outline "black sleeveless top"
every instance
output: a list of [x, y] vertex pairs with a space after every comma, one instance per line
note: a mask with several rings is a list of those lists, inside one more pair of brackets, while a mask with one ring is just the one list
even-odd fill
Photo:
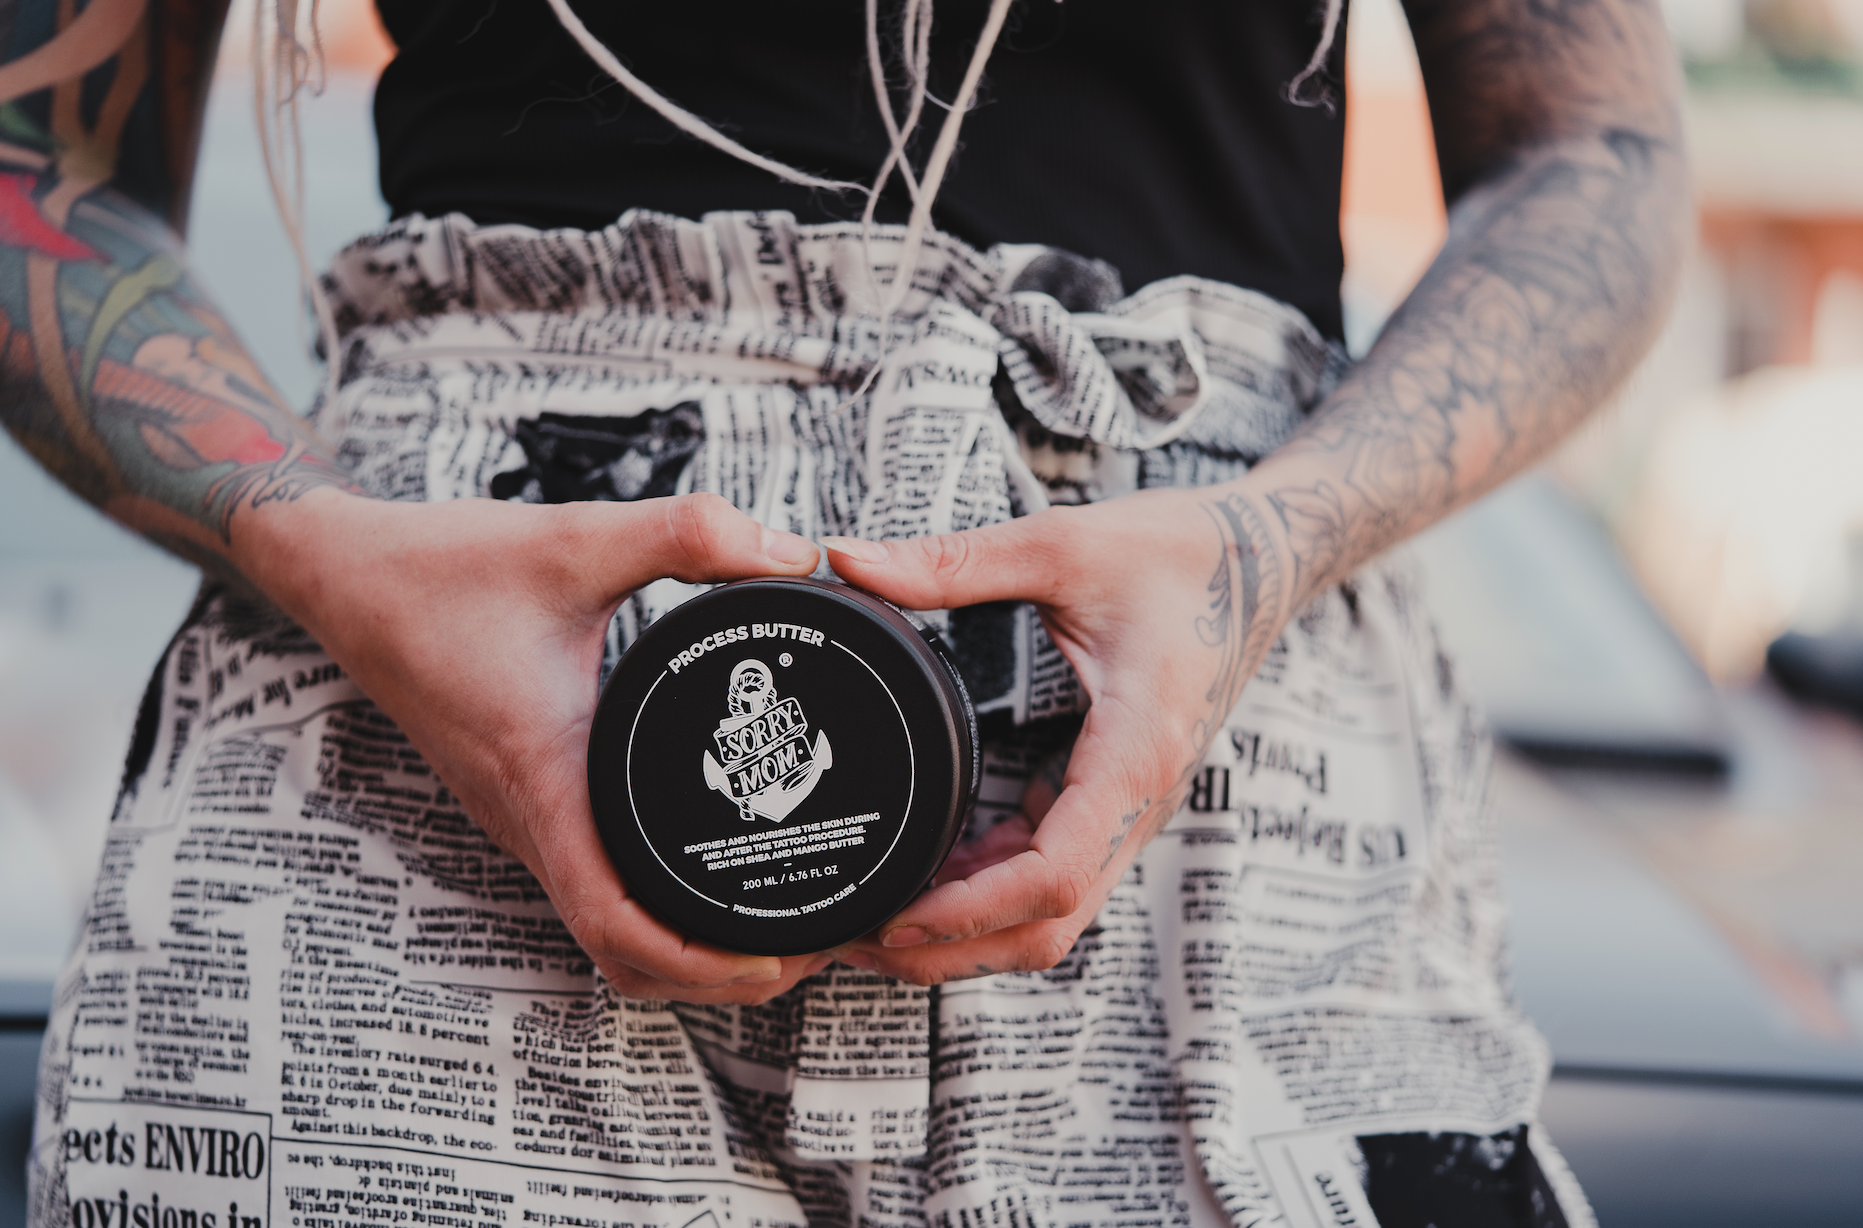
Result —
[[[1196, 274], [1254, 288], [1301, 308], [1327, 336], [1339, 337], [1342, 254], [1338, 225], [1343, 137], [1343, 37], [1329, 64], [1335, 109], [1291, 105], [1283, 95], [1320, 36], [1323, 0], [1017, 0], [933, 214], [938, 226], [982, 248], [999, 241], [1047, 243], [1110, 262], [1130, 290], [1171, 274]], [[804, 222], [858, 218], [864, 200], [793, 186], [685, 136], [607, 77], [559, 27], [544, 0], [376, 0], [399, 53], [383, 74], [375, 100], [383, 193], [394, 214], [462, 212], [480, 222], [599, 228], [635, 206], [691, 217], [716, 209], [788, 209]], [[822, 176], [870, 183], [887, 148], [866, 65], [864, 0], [578, 0], [583, 21], [644, 80], [750, 148]], [[939, 0], [932, 44], [932, 94], [954, 96], [988, 8], [987, 0]], [[878, 209], [881, 220], [904, 221], [910, 204], [897, 178]], [[921, 165], [946, 112], [928, 103], [915, 163]], [[880, 0], [883, 22], [899, 6]]]

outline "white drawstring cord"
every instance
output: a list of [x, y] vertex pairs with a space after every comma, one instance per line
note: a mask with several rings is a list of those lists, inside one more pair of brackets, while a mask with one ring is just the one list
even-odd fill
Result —
[[564, 28], [592, 60], [631, 93], [682, 131], [730, 155], [768, 172], [786, 181], [813, 188], [837, 192], [867, 190], [864, 185], [815, 176], [753, 151], [719, 132], [710, 124], [666, 98], [629, 71], [610, 50], [595, 37], [570, 7], [567, 0], [548, 0], [549, 5]]
[[[299, 95], [307, 89], [314, 95], [322, 93], [325, 83], [325, 59], [317, 22], [319, 0], [311, 0], [308, 12], [309, 46], [298, 37], [299, 0], [258, 0], [254, 16], [253, 43], [255, 116], [267, 180], [288, 241], [296, 259], [302, 290], [308, 295], [325, 350], [325, 400], [335, 398], [340, 372], [337, 331], [331, 306], [310, 265], [305, 236], [305, 200], [306, 178], [299, 110]], [[272, 25], [267, 39], [268, 6]]]
[[923, 0], [907, 0], [902, 38], [902, 49], [913, 88], [907, 116], [903, 126], [896, 120], [885, 75], [878, 35], [877, 0], [866, 0], [867, 45], [870, 73], [876, 100], [889, 138], [890, 148], [872, 188], [863, 218], [863, 226], [870, 225], [877, 199], [895, 166], [899, 168], [911, 198], [916, 202], [919, 196], [918, 182], [905, 155], [905, 145], [915, 128], [922, 110], [928, 44], [929, 22], [924, 23], [925, 36], [918, 32], [917, 14]]
[[909, 290], [925, 231], [930, 223], [930, 212], [955, 149], [961, 125], [974, 99], [986, 63], [997, 42], [1013, 0], [992, 0], [991, 8], [973, 54], [962, 85], [947, 114], [921, 178], [921, 188], [903, 240], [898, 272], [884, 314], [887, 319], [898, 309]]
[[[881, 301], [874, 286], [882, 333], [909, 293], [934, 204], [957, 144], [959, 132], [1014, 0], [993, 0], [958, 94], [951, 103], [923, 172], [915, 177], [906, 150], [926, 104], [933, 0], [906, 0], [902, 30], [902, 50], [912, 91], [904, 123], [895, 116], [886, 84], [878, 34], [877, 0], [866, 0], [868, 66], [890, 146], [872, 186], [815, 176], [749, 149], [639, 80], [585, 25], [565, 0], [547, 0], [559, 23], [600, 68], [682, 132], [785, 181], [820, 190], [867, 193], [862, 217], [862, 242], [865, 250], [879, 195], [895, 169], [901, 174], [913, 203], [890, 293]], [[265, 45], [265, 0], [258, 0], [254, 31], [255, 100], [261, 144], [268, 180], [322, 334], [326, 352], [326, 394], [334, 397], [339, 375], [338, 343], [332, 309], [311, 270], [304, 238], [304, 169], [297, 97], [307, 85], [314, 95], [323, 89], [324, 58], [316, 21], [319, 0], [309, 0], [310, 47], [297, 37], [299, 0], [273, 0], [271, 47]], [[1297, 103], [1299, 89], [1322, 68], [1336, 38], [1344, 0], [1326, 0], [1322, 37], [1307, 65], [1288, 87], [1288, 96]], [[287, 156], [295, 170], [288, 181], [281, 164]], [[855, 396], [871, 383], [877, 363]]]
[[[866, 0], [868, 60], [876, 101], [889, 137], [889, 149], [872, 186], [861, 216], [861, 243], [864, 276], [875, 315], [879, 317], [883, 334], [890, 319], [876, 277], [871, 240], [873, 223], [880, 196], [896, 166], [916, 207], [921, 191], [905, 149], [922, 115], [929, 67], [930, 0], [907, 0], [902, 14], [901, 53], [907, 69], [910, 99], [905, 124], [899, 124], [894, 114], [878, 37], [877, 0]], [[849, 400], [864, 394], [887, 351], [888, 341], [883, 335], [881, 355]]]
[[[951, 105], [922, 176], [916, 183], [905, 150], [922, 114], [927, 85], [933, 0], [907, 0], [902, 40], [911, 86], [911, 100], [904, 125], [895, 118], [888, 95], [878, 35], [877, 0], [867, 0], [867, 45], [870, 72], [889, 140], [889, 150], [871, 187], [820, 178], [753, 151], [717, 131], [711, 124], [672, 102], [630, 72], [608, 48], [598, 40], [564, 0], [546, 0], [562, 26], [593, 61], [630, 92], [683, 132], [788, 182], [834, 191], [864, 191], [868, 197], [862, 216], [863, 250], [870, 250], [868, 238], [879, 194], [896, 168], [903, 175], [914, 204], [901, 246], [893, 286], [883, 301], [876, 297], [884, 348], [887, 326], [909, 293], [935, 199], [956, 148], [958, 134], [1014, 0], [994, 0], [959, 92]], [[853, 395], [864, 393], [879, 368], [878, 360]]]
[[1324, 106], [1330, 115], [1333, 109], [1331, 92], [1323, 86], [1318, 98], [1309, 102], [1301, 97], [1301, 90], [1305, 83], [1321, 70], [1335, 42], [1343, 10], [1343, 0], [1326, 0], [1322, 33], [1316, 48], [1304, 68], [1287, 86], [1284, 96], [1292, 103], [1303, 106]]

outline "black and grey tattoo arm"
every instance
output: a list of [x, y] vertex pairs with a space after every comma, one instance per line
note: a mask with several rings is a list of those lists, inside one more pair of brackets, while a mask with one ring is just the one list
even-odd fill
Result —
[[1408, 0], [1428, 90], [1450, 214], [1449, 239], [1420, 284], [1392, 318], [1375, 347], [1295, 437], [1242, 482], [1270, 511], [1292, 557], [1295, 594], [1308, 598], [1388, 546], [1426, 527], [1536, 460], [1615, 389], [1650, 343], [1667, 307], [1684, 245], [1688, 195], [1678, 119], [1678, 77], [1654, 0]]

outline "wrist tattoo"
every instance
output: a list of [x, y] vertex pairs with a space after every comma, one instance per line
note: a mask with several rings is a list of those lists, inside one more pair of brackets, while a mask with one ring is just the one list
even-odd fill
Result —
[[1192, 728], [1180, 770], [1169, 788], [1154, 798], [1145, 798], [1139, 808], [1122, 815], [1100, 867], [1105, 871], [1135, 829], [1148, 839], [1174, 814], [1203, 758], [1278, 632], [1284, 607], [1280, 556], [1263, 518], [1243, 495], [1232, 492], [1203, 505], [1216, 533], [1219, 557], [1206, 587], [1208, 602], [1205, 613], [1195, 616], [1194, 629], [1200, 641], [1218, 654], [1203, 699], [1205, 708]]

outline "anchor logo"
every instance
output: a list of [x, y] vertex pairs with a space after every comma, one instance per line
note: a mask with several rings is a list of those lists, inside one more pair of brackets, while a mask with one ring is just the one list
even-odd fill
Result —
[[734, 666], [728, 686], [729, 715], [721, 721], [713, 735], [720, 757], [704, 751], [704, 774], [707, 785], [735, 803], [743, 820], [752, 821], [759, 816], [780, 824], [813, 790], [822, 772], [833, 766], [832, 751], [825, 733], [817, 732], [812, 747], [808, 739], [808, 725], [796, 698], [778, 699], [769, 668], [757, 659], [747, 659]]

